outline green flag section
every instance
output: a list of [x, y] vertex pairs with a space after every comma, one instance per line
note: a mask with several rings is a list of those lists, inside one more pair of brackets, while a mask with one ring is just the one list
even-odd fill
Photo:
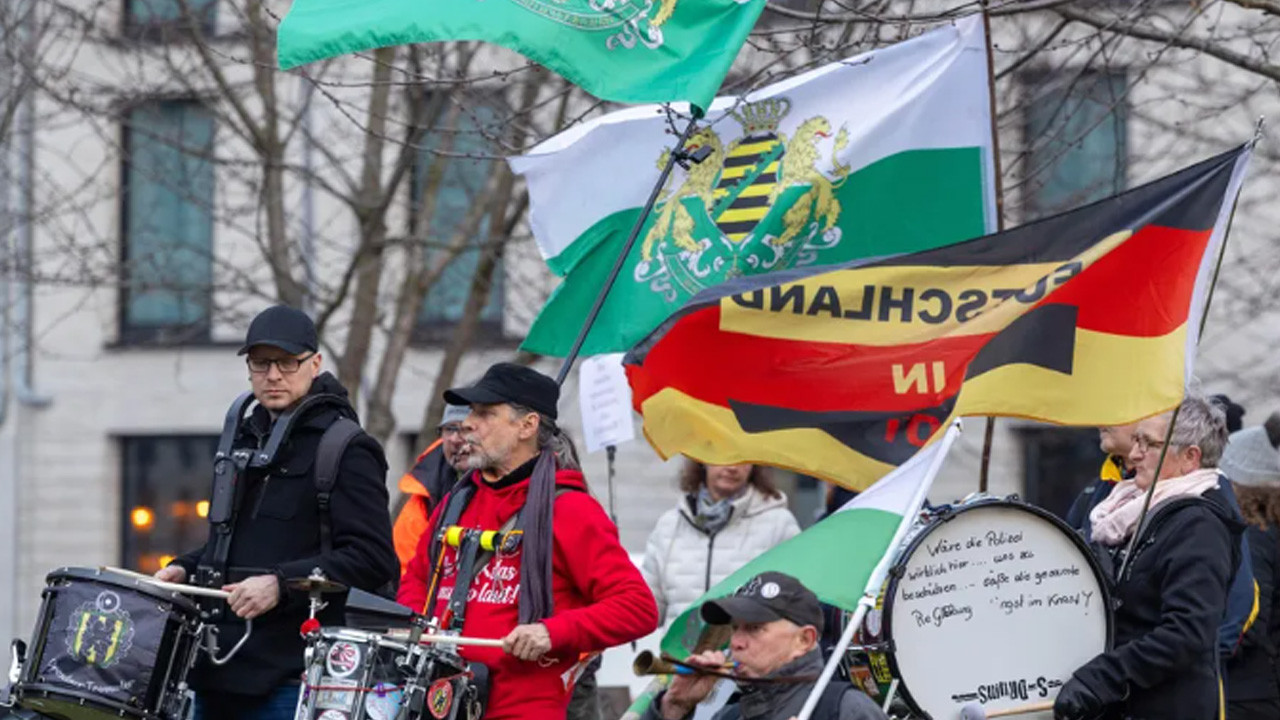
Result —
[[765, 4], [763, 0], [501, 0], [295, 0], [278, 27], [278, 63], [284, 69], [344, 54], [395, 45], [439, 41], [486, 41], [509, 48], [557, 72], [599, 98], [622, 103], [660, 103], [686, 101], [704, 109], [710, 104]]
[[[972, 17], [902, 43], [806, 73], [742, 98], [718, 98], [685, 149], [706, 154], [704, 161], [672, 174], [583, 346], [585, 356], [629, 349], [698, 292], [732, 278], [933, 248], [983, 235], [994, 227], [994, 192], [986, 63], [981, 21]], [[531, 199], [530, 220], [539, 248], [552, 271], [564, 278], [532, 326], [523, 348], [542, 355], [566, 355], [660, 172], [671, 142], [668, 119], [658, 107], [640, 107], [614, 113], [556, 136], [509, 164], [527, 180]]]
[[764, 553], [713, 587], [673, 621], [661, 643], [661, 650], [677, 657], [685, 657], [690, 653], [705, 625], [700, 616], [701, 603], [731, 594], [748, 580], [761, 572], [776, 571], [794, 576], [826, 603], [852, 611], [873, 583], [877, 585], [885, 579], [873, 577], [878, 566], [889, 551], [901, 524], [915, 516], [943, 458], [959, 432], [954, 427], [938, 441], [930, 445], [831, 515], [795, 537]]

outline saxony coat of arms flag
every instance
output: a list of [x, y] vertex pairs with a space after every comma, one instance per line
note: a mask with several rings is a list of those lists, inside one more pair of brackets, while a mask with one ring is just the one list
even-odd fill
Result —
[[[982, 23], [970, 17], [907, 41], [810, 71], [741, 98], [718, 98], [685, 148], [705, 159], [672, 174], [584, 344], [584, 355], [626, 351], [699, 291], [735, 278], [935, 247], [983, 235], [995, 227], [988, 81]], [[552, 272], [565, 277], [532, 326], [523, 348], [540, 354], [564, 356], [569, 348], [660, 174], [672, 143], [671, 122], [662, 109], [652, 105], [616, 112], [562, 133], [509, 163], [529, 183], [531, 224], [539, 247]]]

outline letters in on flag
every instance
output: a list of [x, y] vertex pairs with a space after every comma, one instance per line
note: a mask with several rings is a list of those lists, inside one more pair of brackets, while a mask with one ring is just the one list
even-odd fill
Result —
[[1123, 194], [1039, 222], [951, 246], [815, 272], [792, 271], [732, 282], [694, 299], [626, 357], [635, 406], [643, 415], [646, 436], [664, 458], [680, 452], [708, 463], [758, 462], [793, 469], [860, 489], [917, 452], [951, 416], [963, 415], [1016, 416], [1069, 425], [1123, 424], [1177, 405], [1189, 378], [1213, 268], [1250, 151], [1242, 147]]
[[468, 40], [486, 41], [509, 48], [557, 72], [599, 98], [624, 103], [688, 102], [703, 109], [710, 104], [765, 4], [764, 0], [453, 0], [429, 3], [423, 0], [295, 0], [278, 28], [278, 60], [282, 69], [348, 53], [411, 43]]

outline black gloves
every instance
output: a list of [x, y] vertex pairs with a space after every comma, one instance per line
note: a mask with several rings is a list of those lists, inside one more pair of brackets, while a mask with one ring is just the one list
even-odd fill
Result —
[[1099, 716], [1104, 708], [1104, 704], [1090, 688], [1077, 678], [1073, 676], [1068, 682], [1063, 685], [1054, 703], [1054, 720], [1091, 720]]

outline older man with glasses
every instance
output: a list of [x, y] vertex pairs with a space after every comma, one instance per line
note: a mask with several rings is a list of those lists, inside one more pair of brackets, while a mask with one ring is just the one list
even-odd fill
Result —
[[[263, 468], [248, 464], [238, 469], [228, 518], [217, 518], [211, 510], [210, 541], [156, 573], [163, 580], [217, 586], [231, 594], [225, 607], [216, 608], [220, 643], [224, 651], [235, 645], [243, 633], [242, 619], [254, 619], [253, 633], [230, 662], [218, 667], [203, 659], [190, 678], [197, 695], [196, 720], [286, 720], [294, 717], [303, 665], [304, 645], [298, 629], [309, 613], [306, 595], [285, 588], [286, 579], [306, 577], [317, 567], [330, 579], [351, 587], [372, 591], [393, 584], [398, 575], [385, 482], [387, 466], [381, 445], [354, 425], [356, 415], [341, 384], [322, 368], [315, 325], [303, 312], [278, 305], [261, 312], [251, 323], [240, 355], [246, 355], [248, 378], [256, 404], [247, 416], [224, 432], [224, 440], [233, 450], [228, 457], [261, 455], [279, 449]], [[336, 456], [336, 467], [322, 468], [322, 437], [341, 422], [351, 433]], [[320, 614], [323, 624], [342, 624], [342, 608], [333, 604]], [[322, 492], [317, 477], [323, 470], [335, 479], [331, 489]], [[278, 446], [267, 441], [286, 432]]]
[[470, 411], [467, 406], [446, 404], [438, 429], [438, 438], [419, 455], [410, 469], [401, 477], [398, 487], [402, 494], [393, 529], [396, 550], [403, 574], [414, 555], [422, 535], [426, 531], [435, 504], [451, 490], [458, 480], [468, 449], [463, 436], [462, 425]]

